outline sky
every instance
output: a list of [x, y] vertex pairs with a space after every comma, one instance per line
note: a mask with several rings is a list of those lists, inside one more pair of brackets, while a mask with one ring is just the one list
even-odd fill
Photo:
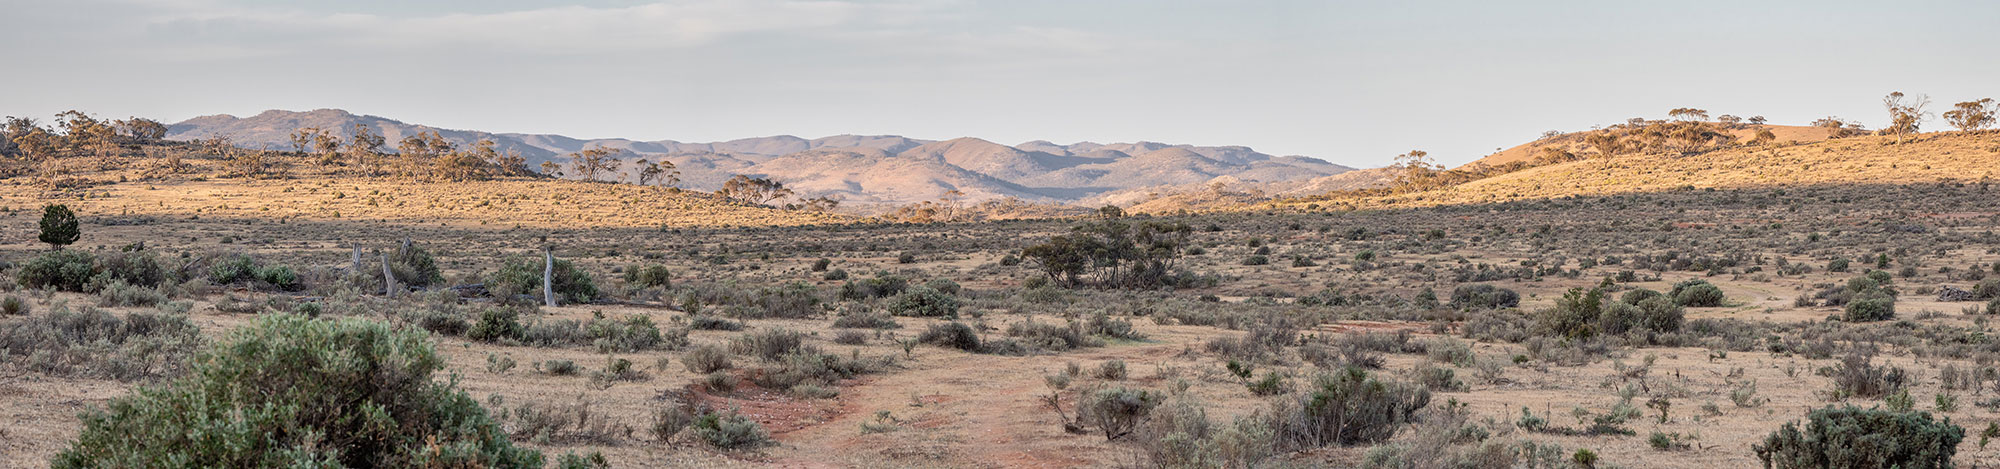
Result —
[[443, 128], [697, 142], [775, 135], [891, 134], [933, 139], [973, 136], [1011, 145], [1031, 140], [1245, 145], [1275, 155], [1307, 155], [1355, 167], [1380, 166], [1415, 148], [1454, 166], [1555, 130], [1581, 130], [1685, 107], [1797, 125], [1834, 115], [1879, 127], [1887, 120], [1879, 99], [1891, 91], [1928, 94], [1939, 114], [1953, 102], [2000, 96], [2000, 1], [1596, 1], [918, 0], [452, 1], [0, 0], [0, 114], [46, 118], [69, 108], [112, 118], [138, 116], [173, 122], [201, 115], [337, 108]]

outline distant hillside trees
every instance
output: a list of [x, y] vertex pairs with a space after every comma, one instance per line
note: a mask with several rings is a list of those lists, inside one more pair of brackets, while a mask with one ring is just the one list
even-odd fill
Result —
[[672, 187], [678, 185], [680, 181], [680, 174], [675, 164], [663, 158], [656, 162], [645, 159], [636, 160], [635, 164], [638, 168], [638, 184], [643, 186], [657, 183], [662, 186]]
[[157, 142], [165, 136], [166, 125], [150, 119], [134, 117], [121, 120], [103, 120], [77, 110], [69, 110], [57, 115], [54, 126], [45, 126], [37, 119], [22, 117], [7, 117], [0, 127], [0, 155], [18, 156], [35, 162], [55, 158], [85, 156], [108, 156], [121, 153], [125, 145]]
[[588, 181], [597, 181], [600, 174], [615, 173], [618, 167], [622, 166], [623, 162], [614, 158], [621, 151], [619, 150], [596, 146], [569, 155], [571, 173], [579, 176]]
[[1902, 143], [1908, 135], [1918, 132], [1923, 121], [1929, 118], [1930, 114], [1927, 110], [1931, 100], [1925, 95], [1907, 95], [1899, 91], [1888, 94], [1883, 100], [1884, 106], [1890, 115], [1890, 124], [1880, 132], [1886, 135], [1896, 135], [1898, 143]]
[[352, 163], [360, 166], [364, 175], [372, 176], [381, 175], [385, 162], [381, 149], [385, 143], [385, 138], [375, 133], [368, 127], [362, 124], [356, 124], [347, 143], [345, 154], [346, 158]]
[[1984, 129], [1995, 124], [1996, 104], [1993, 98], [1985, 98], [1975, 101], [1969, 101], [1957, 103], [1953, 110], [1945, 112], [1943, 116], [1949, 124], [1961, 130], [1968, 131], [1976, 131]]
[[766, 205], [773, 201], [793, 195], [792, 191], [781, 183], [766, 178], [743, 175], [737, 175], [724, 183], [721, 189], [715, 192], [716, 196], [731, 202], [750, 205]]
[[1844, 120], [1837, 116], [1830, 116], [1816, 120], [1811, 123], [1812, 126], [1831, 130], [1833, 138], [1843, 138], [1858, 135], [1865, 133], [1866, 128], [1861, 124]]
[[1698, 122], [1707, 121], [1709, 117], [1708, 111], [1694, 108], [1677, 108], [1669, 111], [1669, 116], [1677, 120], [1685, 122]]

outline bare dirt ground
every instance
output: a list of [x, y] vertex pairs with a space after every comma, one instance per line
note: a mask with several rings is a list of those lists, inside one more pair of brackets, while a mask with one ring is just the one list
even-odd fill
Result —
[[[2000, 262], [1993, 231], [2000, 222], [1982, 186], [1912, 186], [1666, 193], [1377, 212], [1208, 214], [1181, 219], [1198, 228], [1182, 267], [1215, 275], [1215, 285], [1168, 291], [1075, 290], [1051, 302], [1026, 299], [1034, 265], [1005, 265], [1002, 258], [1069, 228], [1073, 221], [743, 228], [632, 224], [605, 227], [356, 219], [369, 205], [326, 205], [344, 218], [260, 217], [256, 212], [290, 202], [257, 200], [280, 186], [219, 199], [221, 188], [185, 187], [186, 206], [119, 185], [106, 200], [83, 200], [87, 234], [75, 248], [105, 253], [138, 241], [166, 253], [245, 252], [312, 272], [340, 270], [354, 244], [382, 250], [408, 236], [437, 252], [449, 284], [476, 282], [504, 260], [550, 246], [591, 273], [611, 298], [604, 304], [545, 308], [522, 321], [646, 315], [664, 329], [685, 327], [676, 292], [626, 288], [619, 274], [632, 266], [659, 262], [673, 271], [674, 288], [741, 292], [798, 281], [815, 287], [829, 310], [813, 319], [750, 319], [746, 331], [781, 328], [811, 333], [808, 342], [833, 354], [896, 358], [889, 370], [842, 381], [834, 398], [810, 398], [743, 385], [731, 393], [710, 392], [682, 363], [683, 349], [607, 354], [590, 347], [499, 345], [439, 334], [435, 340], [463, 390], [496, 408], [585, 405], [594, 422], [631, 429], [588, 438], [520, 442], [552, 453], [600, 451], [617, 467], [1070, 467], [1149, 466], [1142, 442], [1064, 432], [1043, 377], [1075, 362], [1085, 375], [1078, 385], [1187, 390], [1217, 422], [1269, 410], [1273, 397], [1252, 395], [1209, 344], [1246, 335], [1243, 325], [1183, 325], [1163, 312], [1180, 309], [1256, 321], [1296, 317], [1299, 339], [1256, 368], [1280, 371], [1293, 392], [1305, 391], [1311, 375], [1327, 371], [1305, 359], [1299, 348], [1361, 334], [1406, 334], [1415, 343], [1464, 343], [1474, 351], [1473, 363], [1451, 363], [1421, 351], [1387, 353], [1377, 375], [1415, 381], [1420, 365], [1453, 369], [1464, 389], [1435, 391], [1432, 406], [1460, 403], [1500, 441], [1529, 441], [1596, 450], [1610, 465], [1629, 467], [1750, 467], [1758, 464], [1751, 447], [1784, 423], [1827, 405], [1881, 406], [1884, 399], [1838, 396], [1829, 372], [1855, 346], [1881, 346], [1876, 364], [1903, 368], [1916, 408], [1949, 418], [1969, 433], [1955, 460], [1966, 467], [2000, 465], [2000, 457], [1978, 446], [1977, 432], [2000, 419], [2000, 387], [1947, 387], [1942, 370], [1991, 370], [2000, 354], [1989, 346], [1992, 316], [1968, 302], [1936, 302], [1924, 291], [1941, 286], [1971, 287], [1966, 271]], [[881, 308], [881, 300], [839, 300], [834, 293], [844, 284], [808, 267], [821, 257], [858, 280], [886, 271], [915, 280], [949, 279], [965, 286], [963, 320], [991, 339], [1020, 321], [1059, 322], [1100, 312], [1132, 323], [1144, 340], [1107, 340], [1104, 346], [1020, 356], [978, 354], [921, 344], [906, 353], [900, 343], [940, 319], [898, 317], [901, 327], [870, 334], [861, 346], [833, 343], [832, 308]], [[1725, 292], [1723, 306], [1687, 308], [1686, 319], [1718, 328], [1688, 332], [1675, 346], [1620, 342], [1570, 364], [1531, 350], [1528, 341], [1476, 340], [1483, 319], [1532, 321], [1572, 288], [1588, 288], [1627, 271], [1637, 276], [1616, 288], [1666, 291], [1683, 280], [1704, 279]], [[41, 468], [77, 434], [76, 414], [144, 384], [35, 373], [5, 356], [0, 382], [0, 465]], [[722, 451], [687, 437], [662, 442], [646, 432], [652, 415], [678, 393], [749, 415], [771, 432], [776, 446]], [[1862, 325], [1828, 320], [1843, 309], [1798, 301], [1860, 275], [1884, 255], [1901, 294], [1895, 320]], [[213, 339], [257, 317], [214, 308], [223, 296], [311, 296], [313, 291], [273, 293], [210, 285], [191, 296], [190, 319]], [[1579, 427], [1577, 412], [1600, 416], [1624, 399], [1642, 413], [1624, 424], [1633, 435], [1571, 436], [1516, 428], [1524, 408], [1554, 425]], [[1490, 284], [1520, 292], [1519, 307], [1488, 310], [1411, 306], [1424, 288], [1447, 302], [1455, 286]], [[33, 242], [34, 203], [11, 197], [10, 212], [0, 215], [0, 252], [16, 265], [45, 249]], [[1269, 461], [1306, 467], [1358, 465], [1370, 447], [1358, 444], [1279, 455]], [[29, 317], [0, 317], [0, 325], [24, 321], [64, 304], [73, 309], [99, 304], [96, 295], [16, 289], [33, 307]], [[613, 357], [632, 360], [647, 378], [600, 385], [587, 376]], [[535, 363], [570, 359], [585, 371], [572, 377], [537, 373]], [[1684, 435], [1691, 447], [1663, 452], [1647, 443], [1654, 432]], [[1089, 378], [1090, 371], [1112, 360], [1128, 365], [1124, 379]], [[725, 343], [745, 332], [691, 331], [693, 344]], [[763, 364], [739, 354], [735, 372], [741, 382]], [[502, 373], [488, 370], [489, 357], [509, 357], [519, 365]], [[438, 217], [474, 202], [462, 201], [408, 217]], [[1730, 395], [1754, 381], [1754, 398], [1739, 405]], [[1655, 397], [1670, 403], [1664, 416], [1645, 404]], [[1778, 259], [1810, 270], [1781, 274]], [[1853, 261], [1847, 272], [1828, 271], [1833, 260]], [[1415, 426], [1386, 443], [1413, 441]], [[1719, 262], [1713, 269], [1675, 261]], [[429, 207], [406, 193], [397, 200]], [[118, 314], [149, 308], [107, 307]], [[1828, 355], [1808, 351], [1824, 341]]]

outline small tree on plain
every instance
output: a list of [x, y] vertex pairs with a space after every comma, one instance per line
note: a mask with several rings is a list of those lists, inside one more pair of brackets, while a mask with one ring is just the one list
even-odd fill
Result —
[[66, 205], [56, 204], [45, 205], [43, 217], [40, 221], [40, 233], [38, 239], [42, 242], [50, 244], [52, 248], [58, 250], [78, 240], [80, 236], [79, 223], [74, 213]]

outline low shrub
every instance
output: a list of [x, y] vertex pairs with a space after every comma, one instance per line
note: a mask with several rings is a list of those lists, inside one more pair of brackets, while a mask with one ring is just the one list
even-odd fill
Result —
[[1726, 298], [1720, 288], [1700, 279], [1691, 279], [1675, 284], [1668, 294], [1678, 305], [1686, 307], [1711, 307], [1723, 305]]
[[698, 346], [691, 349], [682, 357], [681, 361], [688, 371], [699, 374], [708, 374], [732, 368], [731, 355], [726, 347], [711, 344]]
[[84, 292], [89, 281], [99, 273], [96, 264], [96, 258], [90, 252], [79, 250], [59, 250], [41, 253], [20, 266], [16, 279], [20, 285], [30, 288], [50, 288], [66, 291]]
[[836, 328], [894, 329], [902, 326], [888, 314], [876, 311], [862, 311], [843, 314], [834, 319], [832, 326]]
[[946, 322], [932, 325], [917, 338], [920, 343], [957, 349], [970, 352], [977, 352], [981, 350], [981, 341], [975, 331], [969, 326], [956, 322]]
[[888, 306], [888, 311], [892, 314], [900, 316], [937, 317], [956, 318], [960, 307], [958, 300], [954, 296], [930, 287], [921, 285], [909, 288], [896, 296]]
[[664, 336], [648, 316], [635, 314], [620, 320], [614, 320], [601, 318], [595, 319], [585, 325], [584, 334], [600, 352], [634, 352], [655, 349], [665, 344]]
[[694, 419], [690, 427], [695, 434], [716, 447], [725, 449], [752, 448], [775, 444], [760, 424], [735, 412], [706, 412]]
[[1079, 424], [1097, 427], [1109, 442], [1131, 434], [1163, 399], [1162, 394], [1140, 389], [1129, 389], [1122, 387], [1113, 387], [1086, 393], [1079, 402], [1077, 409]]
[[664, 265], [658, 264], [641, 265], [629, 266], [624, 272], [624, 279], [627, 285], [636, 288], [666, 288], [671, 286], [671, 273]]
[[479, 403], [448, 381], [434, 381], [431, 374], [445, 367], [424, 333], [396, 330], [383, 323], [356, 319], [329, 320], [281, 314], [260, 317], [251, 325], [231, 332], [225, 344], [203, 351], [189, 376], [162, 386], [146, 387], [83, 414], [83, 428], [74, 443], [56, 456], [50, 465], [59, 468], [119, 466], [166, 467], [192, 464], [229, 467], [381, 467], [442, 466], [539, 467], [544, 459], [537, 451], [515, 447]]
[[[518, 257], [505, 261], [501, 268], [488, 276], [486, 286], [489, 294], [504, 301], [510, 301], [523, 296], [541, 299], [544, 265], [544, 258]], [[570, 261], [558, 258], [553, 265], [553, 278], [551, 288], [563, 303], [590, 303], [599, 296], [599, 291], [589, 274], [579, 269]]]
[[473, 323], [466, 333], [468, 338], [485, 342], [520, 341], [525, 338], [526, 330], [519, 321], [519, 313], [515, 308], [503, 307], [490, 307], [481, 310], [477, 322]]
[[121, 317], [99, 309], [87, 307], [76, 313], [59, 306], [47, 314], [0, 324], [0, 361], [19, 363], [29, 370], [52, 375], [106, 378], [124, 381], [177, 376], [186, 368], [188, 358], [203, 343], [199, 328], [189, 321], [185, 314], [149, 313], [134, 313]]
[[1512, 290], [1491, 285], [1483, 284], [1460, 285], [1453, 290], [1449, 306], [1458, 309], [1478, 308], [1495, 309], [1517, 307], [1519, 303], [1519, 295]]
[[129, 284], [122, 280], [112, 280], [99, 290], [99, 306], [115, 307], [151, 306], [169, 301], [169, 295], [157, 288]]
[[[850, 281], [843, 285], [839, 294], [840, 299], [859, 300], [866, 300], [876, 298], [885, 298], [902, 293], [909, 285], [909, 280], [904, 277], [883, 272], [870, 279]], [[828, 273], [830, 278], [835, 271], [841, 273], [844, 279], [846, 272], [842, 270], [836, 270]], [[839, 279], [827, 278], [831, 280]]]
[[1788, 422], [1764, 439], [1763, 443], [1753, 445], [1753, 449], [1765, 468], [1862, 468], [1867, 467], [1950, 468], [1958, 445], [1964, 437], [1964, 430], [1947, 419], [1937, 422], [1926, 412], [1899, 412], [1850, 406], [1835, 408], [1830, 406], [1808, 412], [1806, 429], [1800, 430], [1795, 422]]
[[25, 315], [30, 314], [33, 307], [20, 297], [12, 295], [7, 295], [4, 299], [0, 299], [0, 312], [9, 315]]
[[866, 344], [869, 337], [868, 333], [852, 330], [844, 330], [838, 332], [833, 340], [834, 343], [845, 345], [861, 345]]
[[1360, 368], [1350, 367], [1337, 372], [1315, 376], [1307, 390], [1290, 399], [1280, 399], [1270, 413], [1278, 445], [1293, 450], [1362, 443], [1374, 443], [1387, 440], [1429, 403], [1430, 393], [1418, 386], [1379, 380]]
[[787, 355], [804, 350], [810, 350], [805, 344], [806, 333], [780, 328], [767, 328], [759, 331], [744, 334], [732, 340], [732, 348], [735, 352], [757, 357], [766, 362], [781, 362]]
[[711, 316], [703, 315], [695, 315], [691, 317], [689, 328], [696, 330], [727, 331], [739, 331], [747, 327], [744, 322]]

